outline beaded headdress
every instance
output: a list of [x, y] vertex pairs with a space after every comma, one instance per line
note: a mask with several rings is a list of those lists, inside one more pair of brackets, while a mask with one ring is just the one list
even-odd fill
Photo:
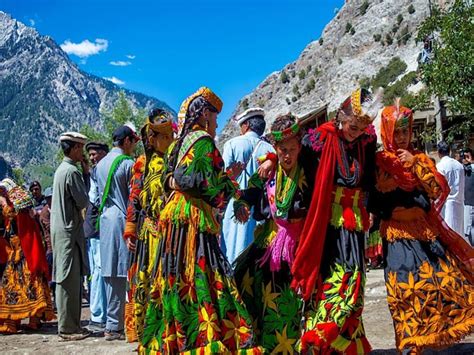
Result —
[[190, 103], [197, 97], [201, 96], [220, 113], [223, 107], [223, 103], [221, 99], [210, 89], [206, 87], [202, 87], [197, 91], [191, 95], [183, 101], [178, 114], [178, 136], [181, 136], [183, 130], [186, 122], [186, 117]]
[[366, 124], [370, 124], [374, 120], [377, 115], [378, 111], [383, 107], [382, 103], [383, 93], [383, 89], [378, 89], [374, 95], [366, 89], [362, 88], [358, 88], [344, 101], [340, 108], [342, 110], [346, 110], [350, 107], [351, 110], [356, 119]]
[[271, 134], [275, 142], [278, 142], [289, 139], [297, 135], [300, 129], [298, 122], [296, 122], [289, 127], [283, 130], [279, 131], [271, 131]]

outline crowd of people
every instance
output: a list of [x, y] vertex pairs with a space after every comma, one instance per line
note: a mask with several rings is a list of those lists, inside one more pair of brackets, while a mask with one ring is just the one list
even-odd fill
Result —
[[[9, 178], [0, 182], [0, 203], [2, 207], [0, 249], [0, 333], [15, 334], [22, 323], [32, 330], [57, 317], [60, 340], [82, 340], [92, 333], [101, 334], [109, 341], [122, 340], [137, 342], [139, 354], [214, 354], [235, 353], [368, 354], [371, 350], [362, 322], [368, 253], [384, 267], [388, 304], [393, 320], [397, 349], [416, 354], [427, 348], [443, 348], [461, 340], [474, 330], [474, 253], [472, 244], [473, 191], [472, 152], [464, 149], [458, 162], [450, 157], [449, 145], [441, 141], [437, 148], [441, 159], [437, 166], [430, 157], [412, 146], [413, 111], [397, 102], [392, 106], [381, 107], [381, 94], [358, 88], [341, 104], [334, 119], [307, 131], [291, 113], [276, 117], [265, 137], [265, 110], [251, 107], [235, 118], [242, 134], [225, 143], [222, 156], [215, 143], [217, 117], [224, 104], [210, 88], [202, 87], [182, 103], [176, 126], [170, 113], [161, 109], [152, 109], [139, 133], [127, 124], [113, 131], [111, 150], [104, 142], [94, 142], [78, 132], [65, 132], [59, 139], [64, 158], [55, 172], [53, 186], [43, 193], [39, 182], [32, 183], [28, 192]], [[80, 324], [85, 279], [88, 284], [90, 319], [86, 329]], [[381, 110], [381, 143], [377, 138], [372, 122]], [[136, 144], [143, 144], [144, 154], [134, 159]], [[376, 228], [378, 248], [367, 237]]]

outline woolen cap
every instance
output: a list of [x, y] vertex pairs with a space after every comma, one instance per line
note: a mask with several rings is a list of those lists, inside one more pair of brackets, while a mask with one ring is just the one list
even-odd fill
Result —
[[265, 112], [262, 108], [254, 107], [246, 110], [235, 118], [235, 121], [239, 124], [237, 125], [241, 125], [246, 121], [251, 118], [258, 117], [264, 120]]

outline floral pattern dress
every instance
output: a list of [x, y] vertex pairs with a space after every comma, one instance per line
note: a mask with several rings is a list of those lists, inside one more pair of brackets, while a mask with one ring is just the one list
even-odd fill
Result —
[[442, 192], [436, 176], [437, 172], [431, 160], [421, 152], [414, 153], [414, 161], [406, 166], [416, 179], [411, 189], [402, 189], [392, 173], [391, 165], [383, 164], [389, 153], [384, 151], [377, 154], [377, 192], [370, 200], [370, 208], [381, 217], [380, 232], [384, 240], [385, 275], [388, 303], [395, 327], [396, 343], [399, 350], [408, 349], [418, 354], [424, 347], [435, 348], [445, 347], [461, 339], [474, 330], [474, 288], [461, 271], [456, 259], [439, 240], [442, 225], [436, 223], [431, 202], [437, 199]]
[[[297, 353], [297, 344], [301, 334], [302, 306], [302, 299], [291, 289], [291, 265], [295, 251], [310, 201], [312, 189], [308, 184], [302, 168], [298, 165], [299, 172], [296, 183], [296, 190], [286, 196], [284, 187], [279, 192], [276, 188], [277, 179], [284, 179], [283, 174], [272, 173], [269, 179], [261, 179], [256, 172], [249, 181], [248, 188], [242, 192], [242, 196], [234, 205], [235, 211], [241, 203], [245, 203], [252, 207], [254, 218], [258, 221], [265, 221], [255, 230], [255, 241], [236, 259], [235, 274], [236, 280], [245, 303], [252, 317], [259, 345], [263, 347], [266, 353], [283, 353], [290, 354]], [[289, 198], [289, 209], [281, 214], [276, 204], [276, 198], [284, 199]], [[285, 178], [291, 178], [291, 174]]]
[[140, 340], [140, 336], [143, 332], [143, 326], [144, 316], [140, 302], [137, 298], [137, 295], [142, 293], [138, 289], [141, 284], [139, 281], [139, 251], [142, 247], [142, 242], [138, 240], [139, 232], [142, 226], [143, 222], [142, 204], [139, 198], [141, 192], [143, 188], [145, 167], [147, 157], [143, 154], [137, 158], [132, 168], [132, 177], [130, 183], [130, 193], [128, 202], [124, 235], [125, 239], [131, 238], [136, 240], [136, 251], [131, 253], [130, 264], [127, 277], [128, 279], [128, 287], [127, 291], [128, 301], [125, 306], [125, 325], [127, 341], [132, 342]]
[[218, 237], [220, 228], [219, 217], [223, 211], [229, 198], [236, 193], [236, 186], [223, 169], [223, 161], [211, 137], [202, 131], [193, 131], [185, 137], [179, 152], [177, 166], [171, 171], [165, 170], [165, 181], [172, 175], [180, 189], [171, 192], [161, 213], [158, 229], [159, 237], [153, 271], [154, 277], [145, 322], [142, 353], [157, 354], [172, 354], [233, 353], [254, 354], [262, 352], [254, 344], [254, 335], [249, 314], [246, 309], [232, 276], [231, 267], [220, 250], [218, 243]]

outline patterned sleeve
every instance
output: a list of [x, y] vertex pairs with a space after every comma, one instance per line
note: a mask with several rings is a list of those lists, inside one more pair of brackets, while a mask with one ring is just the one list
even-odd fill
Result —
[[202, 199], [211, 206], [219, 209], [224, 210], [227, 204], [228, 200], [236, 194], [239, 185], [233, 180], [229, 176], [224, 169], [224, 163], [220, 153], [216, 147], [212, 139], [206, 137], [196, 141], [179, 163], [173, 173], [174, 178], [181, 191], [193, 197]]
[[246, 189], [241, 191], [240, 199], [234, 201], [234, 208], [239, 206], [242, 203], [246, 204], [250, 206], [255, 206], [260, 203], [264, 196], [264, 186], [265, 181], [259, 175], [256, 171], [250, 178]]
[[444, 177], [437, 171], [435, 166], [429, 157], [422, 153], [419, 153], [414, 156], [415, 157], [414, 161], [411, 166], [412, 172], [416, 175], [424, 189], [430, 198], [434, 200], [439, 198], [441, 195], [445, 194], [445, 190], [447, 185]]
[[132, 171], [132, 177], [130, 183], [130, 193], [128, 203], [124, 236], [125, 239], [132, 238], [137, 239], [137, 224], [141, 209], [140, 198], [139, 200], [140, 193], [143, 187], [143, 177], [145, 165], [145, 156], [141, 155], [137, 160], [133, 166]]

